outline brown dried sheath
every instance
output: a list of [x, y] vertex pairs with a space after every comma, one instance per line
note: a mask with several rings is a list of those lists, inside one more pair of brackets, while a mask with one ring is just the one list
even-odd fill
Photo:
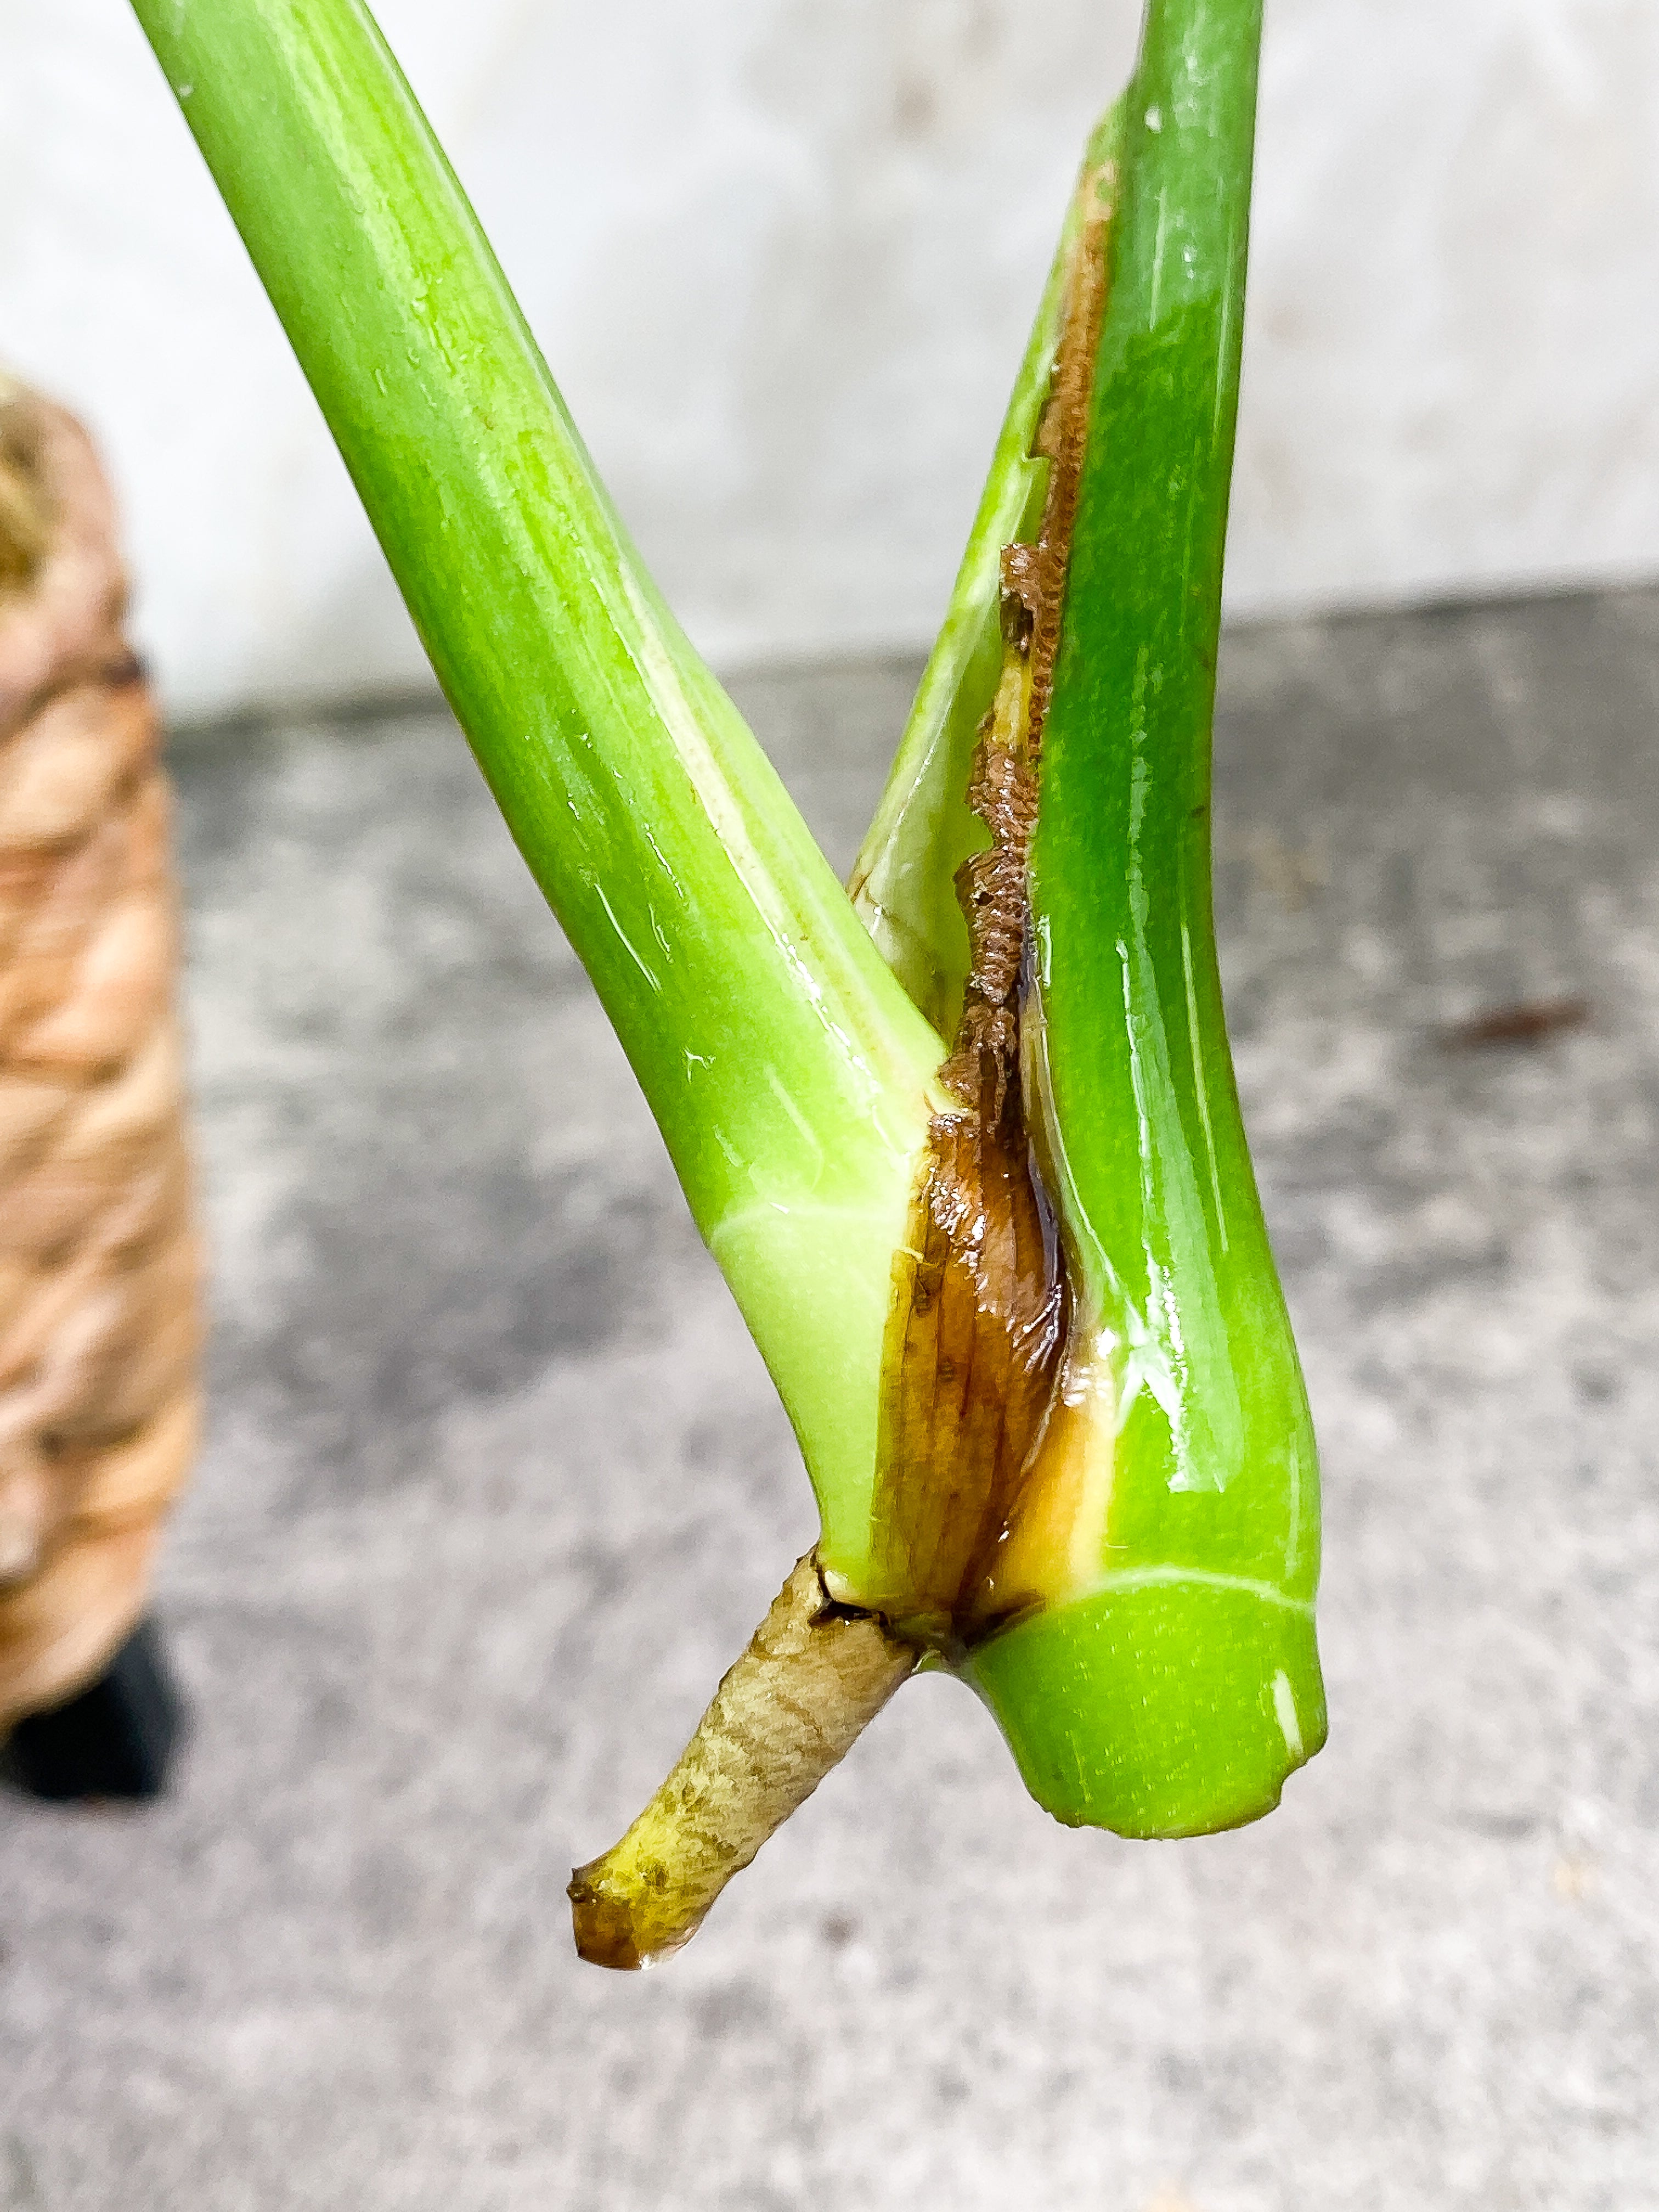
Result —
[[1024, 1500], [1064, 1365], [1072, 1310], [1062, 1243], [1031, 1150], [1021, 1081], [1020, 1024], [1030, 952], [1029, 851], [1037, 812], [1042, 729], [1058, 647], [1096, 349], [1106, 295], [1106, 213], [1096, 212], [1082, 231], [1050, 395], [1037, 444], [1054, 463], [1038, 542], [1005, 548], [1001, 566], [1009, 657], [997, 700], [981, 726], [968, 800], [992, 841], [958, 870], [957, 890], [969, 934], [971, 961], [960, 1026], [942, 1074], [965, 1109], [934, 1119], [905, 1248], [896, 1257], [873, 1510], [873, 1579], [867, 1595], [907, 1633], [943, 1651], [961, 1650], [985, 1632], [996, 1549]]

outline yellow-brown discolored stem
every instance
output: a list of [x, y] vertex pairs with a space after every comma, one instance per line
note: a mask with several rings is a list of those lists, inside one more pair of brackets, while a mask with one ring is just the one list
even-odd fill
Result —
[[642, 1968], [672, 1954], [690, 1938], [729, 1880], [750, 1863], [763, 1843], [814, 1790], [917, 1664], [918, 1650], [896, 1638], [878, 1615], [837, 1606], [829, 1596], [813, 1553], [799, 1559], [744, 1653], [726, 1674], [687, 1748], [646, 1808], [614, 1848], [574, 1872], [568, 1887], [577, 1952], [591, 1963], [626, 1970]]

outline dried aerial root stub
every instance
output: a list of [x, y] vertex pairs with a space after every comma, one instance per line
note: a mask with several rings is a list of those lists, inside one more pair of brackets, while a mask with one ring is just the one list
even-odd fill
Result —
[[877, 1615], [835, 1604], [826, 1589], [813, 1553], [799, 1559], [744, 1653], [726, 1674], [689, 1745], [645, 1810], [613, 1849], [575, 1871], [568, 1887], [577, 1950], [591, 1964], [636, 1971], [670, 1955], [691, 1938], [728, 1881], [750, 1863], [768, 1838], [810, 1796], [914, 1668], [920, 1656]]
[[110, 493], [88, 438], [67, 414], [35, 397], [0, 383], [0, 1735], [21, 1716], [58, 1708], [97, 1679], [130, 1638], [145, 1605], [150, 1559], [164, 1510], [194, 1458], [198, 1419], [198, 1263], [186, 1139], [184, 1064], [176, 1003], [178, 928], [157, 719], [147, 683], [121, 631], [125, 595]]

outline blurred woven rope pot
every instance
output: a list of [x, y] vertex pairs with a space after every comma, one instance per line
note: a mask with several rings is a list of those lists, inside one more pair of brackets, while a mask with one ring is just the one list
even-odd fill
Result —
[[193, 1458], [198, 1433], [201, 1324], [176, 980], [179, 937], [169, 840], [169, 794], [158, 757], [158, 722], [144, 676], [121, 631], [126, 593], [110, 491], [88, 436], [62, 409], [0, 380], [0, 1737], [21, 1718], [86, 1692], [132, 1637], [143, 1613], [158, 1528]]

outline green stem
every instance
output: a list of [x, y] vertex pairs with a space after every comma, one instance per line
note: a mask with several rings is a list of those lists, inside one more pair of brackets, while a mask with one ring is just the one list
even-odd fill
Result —
[[524, 854], [592, 978], [662, 1129], [696, 1218], [724, 1268], [793, 1416], [828, 1520], [867, 1511], [886, 1289], [941, 1047], [878, 957], [763, 755], [657, 594], [618, 522], [463, 192], [361, 0], [135, 0], [135, 7], [313, 386], [442, 684]]
[[976, 1654], [974, 1667], [1037, 1795], [1063, 1816], [1152, 1834], [1224, 1826], [1267, 1809], [1285, 1776], [1323, 1741], [1324, 1709], [1311, 1617], [1319, 1556], [1316, 1456], [1299, 1367], [1268, 1245], [1233, 1083], [1210, 915], [1210, 753], [1224, 544], [1237, 404], [1261, 0], [1153, 0], [1125, 118], [1121, 193], [1054, 686], [1048, 716], [1030, 885], [1036, 971], [1028, 1053], [1083, 1326], [1094, 1330], [1115, 1441], [1097, 1576], [1079, 1599], [1018, 1626]]

